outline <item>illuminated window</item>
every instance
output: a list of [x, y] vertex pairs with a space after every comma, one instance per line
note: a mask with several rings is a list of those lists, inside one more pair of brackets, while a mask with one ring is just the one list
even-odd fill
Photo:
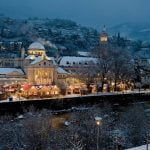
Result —
[[103, 36], [102, 38], [101, 36], [101, 42], [107, 42], [108, 40], [107, 36]]

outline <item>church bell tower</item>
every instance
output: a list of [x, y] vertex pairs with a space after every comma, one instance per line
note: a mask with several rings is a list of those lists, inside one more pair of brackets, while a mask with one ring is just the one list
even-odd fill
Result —
[[106, 31], [106, 27], [104, 26], [100, 36], [100, 43], [102, 44], [106, 44], [108, 41], [108, 35]]

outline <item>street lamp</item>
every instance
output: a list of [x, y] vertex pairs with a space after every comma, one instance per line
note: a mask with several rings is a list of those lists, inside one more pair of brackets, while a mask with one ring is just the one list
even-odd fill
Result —
[[123, 139], [124, 141], [124, 132], [118, 129], [116, 129], [116, 131], [115, 129], [113, 133], [114, 139], [114, 140], [116, 147], [115, 149], [118, 150], [122, 149], [121, 148], [121, 143]]
[[150, 131], [147, 131], [146, 144], [146, 150], [150, 149], [149, 148], [149, 141], [150, 135]]
[[99, 150], [99, 137], [100, 127], [102, 123], [102, 118], [97, 116], [96, 118], [95, 116], [95, 119], [97, 127], [97, 150]]

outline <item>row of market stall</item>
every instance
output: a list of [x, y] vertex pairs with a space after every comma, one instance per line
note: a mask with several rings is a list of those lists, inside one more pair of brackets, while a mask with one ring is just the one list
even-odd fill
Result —
[[19, 96], [26, 97], [32, 97], [30, 96], [39, 97], [49, 97], [59, 95], [60, 91], [60, 89], [55, 85], [38, 85], [24, 84], [20, 90], [19, 94], [21, 95]]

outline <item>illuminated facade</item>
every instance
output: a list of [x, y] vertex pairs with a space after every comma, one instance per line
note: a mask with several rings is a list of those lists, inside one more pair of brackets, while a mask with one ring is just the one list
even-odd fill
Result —
[[106, 31], [106, 27], [104, 25], [104, 27], [101, 34], [100, 39], [100, 43], [105, 44], [109, 43], [108, 42], [108, 35]]
[[[0, 76], [0, 83], [4, 84], [4, 80], [5, 81], [7, 80], [3, 78], [10, 78], [8, 79], [11, 83], [11, 79], [13, 78], [13, 83], [15, 79], [16, 80], [21, 79], [24, 81], [30, 83], [34, 85], [50, 85], [56, 83], [57, 83], [58, 80], [65, 80], [67, 76], [68, 73], [60, 67], [59, 68], [53, 57], [49, 57], [46, 55], [46, 51], [44, 47], [41, 43], [35, 42], [29, 46], [27, 53], [28, 54], [25, 58], [25, 52], [21, 53], [21, 58], [1, 58], [0, 61], [0, 67], [1, 71]], [[16, 72], [19, 70], [21, 72]], [[18, 68], [20, 69], [15, 69]]]
[[56, 83], [57, 78], [57, 74], [56, 67], [53, 63], [53, 61], [49, 60], [40, 60], [42, 61], [36, 62], [34, 64], [34, 62], [30, 64], [27, 68], [27, 77], [29, 82], [33, 84], [39, 85], [43, 85], [44, 83], [44, 85]]
[[33, 84], [36, 85], [50, 85], [56, 83], [57, 83], [57, 79], [58, 75], [57, 74], [58, 70], [58, 66], [54, 59], [55, 58], [49, 57], [46, 54], [46, 52], [44, 46], [42, 44], [35, 42], [30, 45], [28, 51], [28, 55], [25, 59], [24, 61], [25, 67], [25, 71], [27, 76], [28, 82]]
[[107, 43], [108, 41], [108, 35], [104, 32], [103, 31], [100, 38], [100, 42]]

